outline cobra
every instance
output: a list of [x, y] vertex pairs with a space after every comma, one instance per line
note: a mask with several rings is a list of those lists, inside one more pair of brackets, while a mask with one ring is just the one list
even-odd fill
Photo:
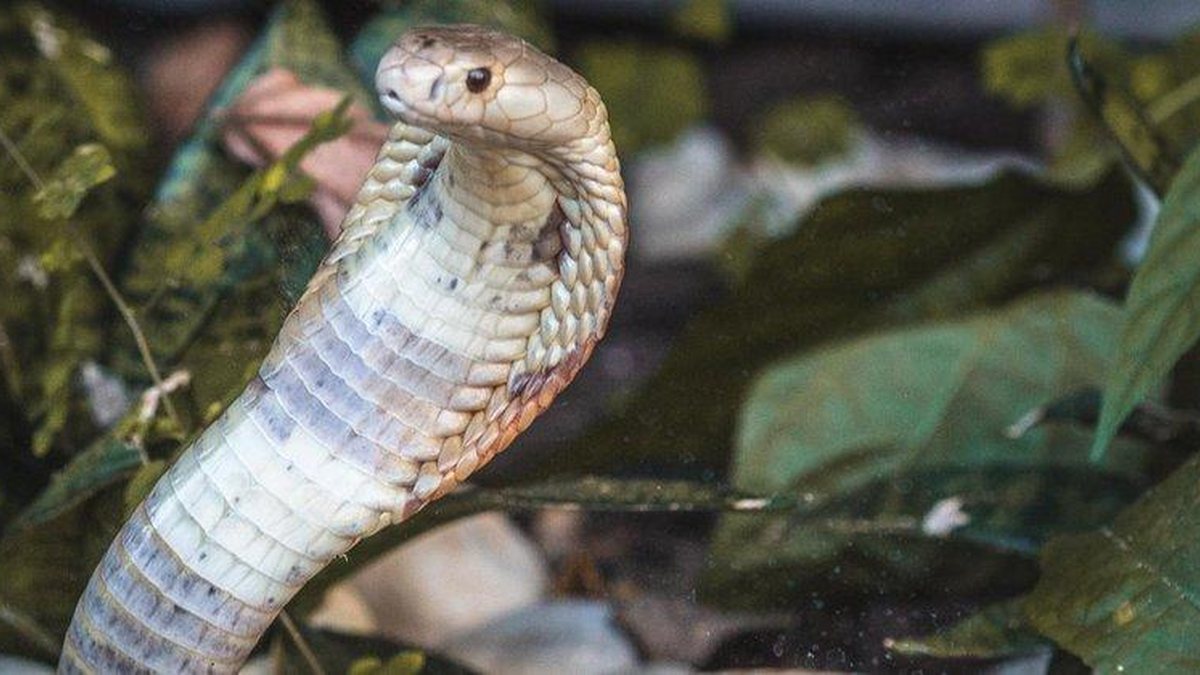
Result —
[[381, 103], [397, 118], [335, 241], [248, 388], [187, 449], [123, 526], [90, 580], [68, 627], [59, 672], [235, 672], [292, 595], [331, 560], [381, 528], [410, 517], [426, 504], [451, 490], [513, 441], [575, 376], [605, 332], [622, 276], [627, 240], [626, 199], [604, 104], [582, 77], [521, 40], [480, 26], [419, 27], [404, 34], [384, 56], [375, 79]]

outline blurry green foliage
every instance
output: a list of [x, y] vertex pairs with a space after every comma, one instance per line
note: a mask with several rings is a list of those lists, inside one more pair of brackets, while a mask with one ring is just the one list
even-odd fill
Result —
[[630, 40], [613, 41], [592, 41], [580, 45], [575, 56], [575, 66], [600, 93], [608, 109], [614, 141], [623, 154], [631, 154], [644, 147], [669, 142], [681, 131], [702, 119], [708, 113], [708, 96], [703, 72], [697, 58], [690, 52], [677, 48]]
[[1101, 453], [1133, 408], [1167, 376], [1174, 364], [1200, 337], [1200, 186], [1200, 150], [1195, 150], [1167, 194], [1150, 239], [1148, 250], [1134, 277], [1126, 299], [1126, 314], [1123, 321], [1118, 355], [1105, 383], [1105, 392], [1101, 418], [1098, 425], [1094, 452]]
[[[72, 395], [80, 364], [99, 359], [111, 330], [105, 320], [112, 308], [83, 263], [82, 247], [93, 249], [102, 265], [111, 265], [131, 219], [125, 205], [145, 198], [148, 148], [143, 134], [130, 131], [142, 125], [131, 80], [112, 64], [111, 54], [69, 21], [31, 4], [0, 9], [0, 128], [21, 156], [20, 163], [5, 149], [0, 167], [0, 193], [7, 197], [0, 215], [0, 308], [1, 375], [13, 412], [0, 420], [7, 429], [0, 436], [23, 449], [32, 447], [38, 455], [67, 454], [85, 445], [94, 429], [86, 409]], [[23, 494], [29, 487], [16, 471], [0, 473], [0, 489], [11, 494]], [[39, 195], [40, 180], [48, 181]]]
[[[1013, 431], [1023, 416], [1073, 392], [1097, 384], [1108, 366], [1115, 341], [1118, 311], [1113, 305], [1086, 294], [1056, 293], [1031, 297], [1000, 310], [961, 320], [922, 324], [838, 343], [769, 368], [757, 382], [743, 406], [732, 473], [734, 487], [754, 494], [792, 494], [816, 510], [799, 518], [785, 514], [725, 515], [714, 537], [708, 586], [714, 599], [732, 597], [737, 604], [788, 606], [809, 591], [803, 580], [818, 582], [837, 566], [841, 571], [825, 582], [826, 591], [869, 592], [915, 584], [923, 588], [947, 586], [963, 593], [963, 576], [931, 584], [937, 567], [954, 561], [948, 547], [933, 541], [948, 536], [1005, 552], [1030, 553], [1053, 531], [1080, 531], [1106, 522], [1150, 483], [1144, 444], [1123, 443], [1105, 466], [1088, 462], [1088, 430], [1059, 422]], [[930, 520], [938, 507], [965, 515], [963, 522]], [[823, 529], [828, 522], [858, 522], [843, 532]], [[867, 565], [857, 560], [869, 549], [881, 553]], [[984, 567], [982, 552], [968, 557], [970, 566]]]
[[38, 213], [45, 220], [67, 219], [73, 216], [84, 198], [91, 189], [113, 178], [117, 173], [107, 149], [103, 145], [92, 143], [76, 147], [70, 156], [60, 164], [38, 192], [33, 197], [38, 206]]
[[[1104, 85], [1090, 95], [1092, 110], [1085, 108], [1068, 63], [1069, 37], [1060, 30], [1041, 30], [999, 39], [982, 51], [981, 74], [985, 88], [1022, 110], [1049, 103], [1066, 107], [1070, 112], [1071, 125], [1066, 138], [1051, 159], [1051, 176], [1073, 184], [1088, 184], [1103, 175], [1120, 153], [1111, 138], [1130, 149], [1145, 145], [1139, 137], [1150, 129], [1162, 139], [1163, 147], [1178, 159], [1200, 138], [1200, 34], [1187, 34], [1162, 50], [1135, 56], [1114, 43], [1086, 32], [1080, 37], [1078, 51], [1092, 71], [1101, 75]], [[1136, 165], [1146, 158], [1135, 153], [1132, 159]]]
[[671, 16], [671, 25], [675, 32], [684, 36], [721, 44], [729, 39], [733, 31], [733, 21], [732, 12], [728, 0], [683, 0]]
[[849, 104], [837, 96], [817, 96], [791, 100], [777, 105], [768, 110], [755, 128], [755, 145], [758, 152], [803, 166], [815, 165], [849, 152], [859, 128], [858, 118]]
[[1082, 658], [1099, 673], [1126, 673], [1166, 674], [1200, 671], [1200, 540], [1200, 513], [1196, 507], [1196, 486], [1200, 481], [1200, 459], [1195, 458], [1121, 514], [1112, 523], [1093, 532], [1052, 539], [1042, 554], [1042, 578], [1024, 605], [1035, 628]]
[[1128, 182], [1112, 173], [1092, 190], [1075, 191], [1052, 187], [1026, 176], [1005, 174], [984, 185], [926, 190], [852, 190], [826, 198], [792, 233], [762, 251], [731, 296], [695, 317], [676, 341], [662, 368], [605, 420], [569, 448], [529, 474], [597, 472], [634, 457], [645, 466], [719, 470], [728, 462], [738, 406], [752, 378], [767, 363], [820, 343], [866, 330], [927, 318], [947, 317], [1005, 302], [1031, 287], [1087, 278], [1095, 270], [1107, 268], [1135, 213]]

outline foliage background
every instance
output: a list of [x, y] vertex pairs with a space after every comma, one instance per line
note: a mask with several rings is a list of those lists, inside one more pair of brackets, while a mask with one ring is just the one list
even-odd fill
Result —
[[[808, 650], [788, 663], [862, 669], [1003, 659], [1034, 652], [1055, 653], [1050, 669], [1172, 673], [1200, 669], [1200, 522], [1196, 514], [1196, 391], [1181, 385], [1200, 326], [1200, 155], [1191, 150], [1200, 132], [1200, 36], [1135, 51], [1089, 32], [1072, 42], [1062, 30], [1043, 30], [996, 40], [979, 54], [979, 81], [994, 98], [1019, 110], [1065, 110], [1065, 140], [1047, 150], [1042, 172], [1006, 171], [978, 184], [912, 189], [853, 188], [828, 196], [783, 233], [769, 232], [748, 208], [712, 266], [727, 273], [715, 298], [688, 320], [657, 370], [606, 403], [602, 418], [576, 437], [484, 475], [484, 487], [451, 496], [422, 517], [378, 535], [326, 570], [290, 609], [301, 618], [330, 585], [418, 532], [481, 509], [527, 512], [563, 505], [598, 511], [692, 511], [708, 514], [695, 535], [708, 552], [696, 586], [701, 602], [714, 608], [823, 617], [881, 602], [899, 607], [951, 601], [962, 609], [931, 634], [893, 635], [883, 660], [831, 663]], [[128, 67], [67, 12], [34, 4], [0, 9], [0, 127], [6, 140], [0, 185], [0, 651], [53, 661], [79, 591], [118, 525], [188, 440], [242, 390], [324, 247], [321, 223], [306, 201], [318, 186], [299, 168], [304, 155], [346, 133], [349, 102], [373, 111], [369, 77], [392, 36], [418, 21], [473, 21], [500, 25], [552, 50], [555, 37], [537, 3], [415, 2], [383, 7], [344, 35], [314, 1], [291, 0], [272, 7], [251, 47], [213, 95], [207, 113], [167, 158], [158, 151]], [[693, 1], [668, 17], [666, 41], [631, 35], [567, 45], [562, 51], [605, 95], [623, 154], [636, 156], [715, 114], [704, 67], [736, 33], [725, 3]], [[318, 117], [293, 149], [262, 168], [249, 169], [222, 150], [223, 114], [255, 77], [275, 67], [348, 96], [344, 105]], [[746, 151], [794, 166], [819, 166], [850, 152], [864, 125], [851, 102], [828, 94], [764, 105], [745, 141]], [[305, 631], [330, 671], [457, 672], [460, 666], [391, 645]], [[1139, 212], [1136, 185], [1162, 202], [1144, 255], [1135, 268], [1123, 254]]]

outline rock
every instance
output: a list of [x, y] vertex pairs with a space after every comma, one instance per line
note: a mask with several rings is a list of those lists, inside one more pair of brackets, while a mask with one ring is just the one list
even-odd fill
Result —
[[359, 591], [347, 582], [332, 587], [326, 592], [321, 604], [307, 619], [307, 624], [314, 628], [326, 629], [337, 632], [361, 635], [372, 635], [378, 633], [378, 624], [373, 613]]
[[567, 672], [573, 675], [606, 675], [623, 672], [637, 672], [637, 656], [630, 642], [615, 626], [610, 609], [602, 603], [590, 601], [554, 601], [533, 606], [496, 619], [484, 626], [457, 635], [439, 645], [438, 652], [488, 674], [555, 675]]
[[380, 634], [408, 644], [431, 648], [451, 636], [483, 625], [499, 617], [528, 606], [541, 599], [549, 585], [547, 568], [540, 551], [501, 513], [485, 513], [439, 528], [412, 541], [374, 563], [355, 576], [352, 583], [376, 618]]

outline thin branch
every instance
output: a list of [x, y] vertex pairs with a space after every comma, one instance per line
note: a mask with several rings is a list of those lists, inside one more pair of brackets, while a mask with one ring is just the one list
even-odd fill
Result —
[[296, 625], [286, 610], [279, 613], [279, 619], [293, 641], [307, 665], [314, 675], [326, 675], [315, 654], [305, 637], [301, 633]]
[[[73, 244], [78, 247], [91, 269], [118, 310], [133, 336], [142, 360], [155, 386], [162, 389], [162, 379], [160, 371], [153, 357], [147, 340], [133, 312], [101, 264], [94, 251], [77, 225], [68, 218], [66, 224], [72, 235]], [[0, 143], [38, 191], [44, 190], [45, 184], [6, 132], [0, 129]], [[181, 420], [169, 396], [163, 395], [163, 406], [168, 416], [177, 428], [184, 429]]]
[[0, 622], [9, 626], [39, 649], [45, 652], [47, 656], [55, 657], [59, 656], [59, 643], [48, 631], [27, 615], [16, 610], [5, 604], [0, 604]]

